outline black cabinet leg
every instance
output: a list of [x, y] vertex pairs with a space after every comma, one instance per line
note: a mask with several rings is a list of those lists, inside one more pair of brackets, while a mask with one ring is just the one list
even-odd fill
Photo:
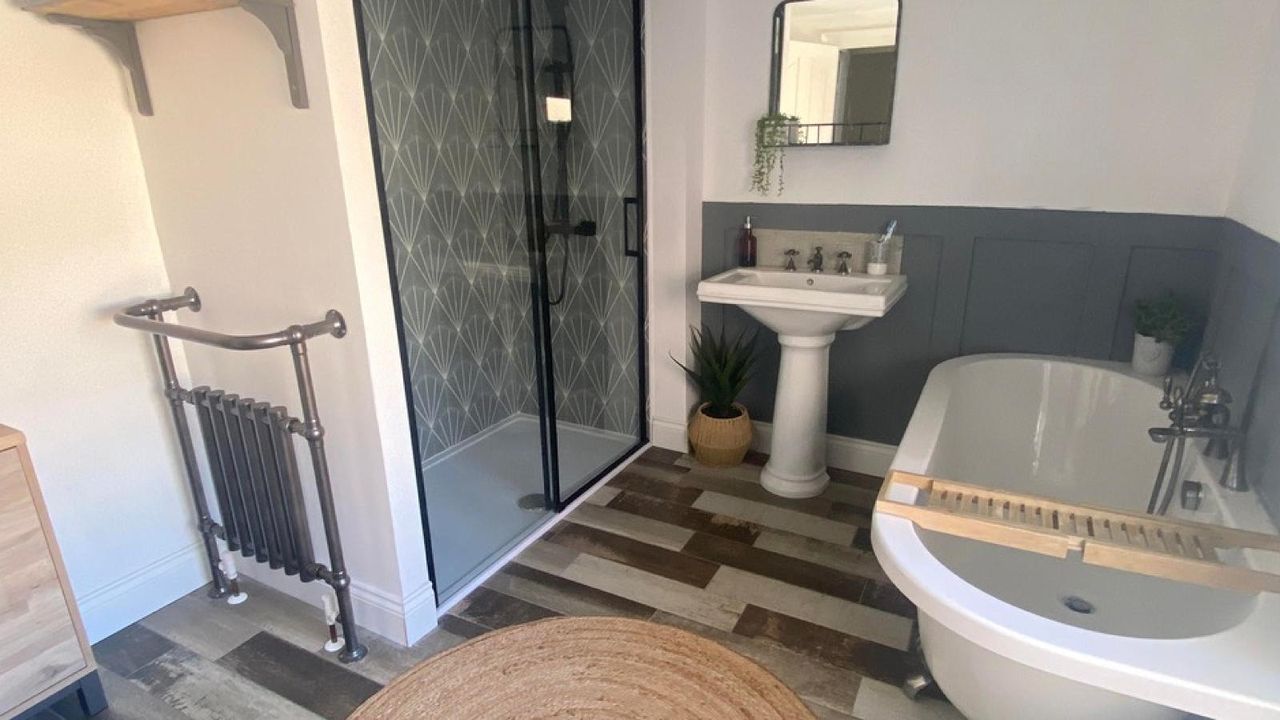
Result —
[[82, 710], [89, 716], [95, 716], [107, 709], [108, 703], [102, 684], [96, 671], [80, 679], [77, 691], [77, 696]]

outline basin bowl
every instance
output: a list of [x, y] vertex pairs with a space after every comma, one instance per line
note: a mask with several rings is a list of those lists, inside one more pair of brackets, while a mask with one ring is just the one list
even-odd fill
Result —
[[780, 335], [821, 336], [862, 327], [875, 318], [884, 316], [905, 293], [907, 282], [905, 276], [889, 276], [821, 274], [765, 268], [737, 268], [699, 282], [698, 297], [703, 302], [737, 305]]

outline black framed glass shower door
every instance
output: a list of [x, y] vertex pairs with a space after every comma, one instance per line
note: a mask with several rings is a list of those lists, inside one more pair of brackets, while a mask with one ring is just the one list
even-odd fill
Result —
[[561, 509], [646, 440], [644, 347], [642, 105], [640, 37], [641, 5], [637, 0], [521, 0], [528, 20], [526, 75], [527, 118], [537, 128], [531, 151], [534, 225], [542, 240], [543, 314], [548, 442], [549, 496]]
[[448, 599], [646, 440], [640, 142], [639, 8], [636, 0], [355, 0], [399, 334], [431, 571], [438, 598]]

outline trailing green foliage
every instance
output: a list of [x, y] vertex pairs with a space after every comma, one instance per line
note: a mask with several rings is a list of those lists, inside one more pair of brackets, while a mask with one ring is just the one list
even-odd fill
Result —
[[768, 195], [771, 190], [775, 169], [777, 173], [777, 194], [781, 194], [784, 184], [784, 156], [791, 125], [799, 121], [797, 117], [787, 115], [770, 113], [759, 118], [756, 125], [752, 183], [751, 189], [761, 195]]
[[723, 328], [716, 334], [704, 325], [701, 329], [691, 327], [690, 349], [692, 356], [692, 366], [687, 366], [672, 357], [673, 361], [682, 368], [699, 391], [701, 402], [709, 404], [704, 413], [713, 418], [734, 418], [741, 413], [733, 404], [752, 375], [752, 370], [757, 358], [756, 348], [758, 332], [753, 332], [749, 338], [744, 330], [731, 340], [727, 338]]
[[1134, 312], [1135, 332], [1175, 346], [1185, 338], [1192, 328], [1193, 323], [1189, 314], [1174, 294], [1170, 293], [1157, 299], [1136, 301]]

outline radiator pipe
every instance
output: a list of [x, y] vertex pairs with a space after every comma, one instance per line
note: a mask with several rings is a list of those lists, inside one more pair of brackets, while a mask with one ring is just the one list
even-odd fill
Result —
[[317, 492], [329, 553], [330, 577], [326, 579], [335, 592], [346, 647], [339, 655], [340, 660], [347, 663], [358, 661], [367, 654], [367, 648], [359, 643], [350, 596], [350, 580], [345, 567], [324, 445], [324, 429], [319, 419], [315, 391], [305, 341], [306, 337], [304, 327], [294, 325], [288, 331], [292, 340], [291, 349], [302, 409], [302, 435], [308, 443], [317, 486]]
[[[212, 520], [200, 475], [184, 405], [179, 393], [180, 388], [171, 351], [166, 336], [152, 335], [163, 378], [165, 396], [168, 400], [188, 481], [197, 513], [197, 526], [201, 534], [213, 583], [208, 593], [211, 598], [224, 598], [230, 593], [227, 581], [219, 567], [220, 557], [215, 535], [211, 528]], [[157, 322], [162, 316], [161, 304], [153, 300], [147, 318]], [[191, 290], [191, 296], [182, 296], [187, 299], [184, 304], [198, 310], [199, 299]]]

